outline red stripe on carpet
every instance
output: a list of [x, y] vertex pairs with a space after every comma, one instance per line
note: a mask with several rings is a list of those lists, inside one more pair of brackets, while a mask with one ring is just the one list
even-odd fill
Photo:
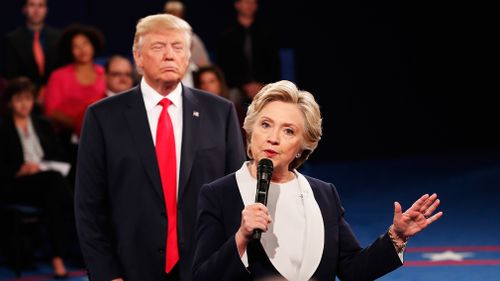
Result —
[[437, 247], [408, 247], [405, 251], [409, 253], [418, 252], [433, 252], [454, 251], [462, 251], [483, 252], [495, 252], [500, 251], [500, 246], [441, 246]]
[[415, 267], [420, 266], [454, 266], [475, 265], [500, 265], [500, 259], [496, 259], [494, 260], [475, 260], [453, 261], [405, 261], [403, 266]]

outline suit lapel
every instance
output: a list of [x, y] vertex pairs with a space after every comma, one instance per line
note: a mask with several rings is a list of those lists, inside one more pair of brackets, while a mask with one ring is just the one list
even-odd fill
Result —
[[186, 192], [188, 179], [193, 165], [200, 137], [200, 119], [202, 116], [198, 101], [190, 89], [183, 86], [183, 130], [182, 137], [181, 156], [179, 177], [178, 202], [180, 202], [183, 198], [184, 193]]
[[33, 42], [33, 38], [32, 31], [31, 31], [25, 27], [23, 27], [21, 34], [20, 32], [20, 37], [16, 46], [17, 46], [18, 50], [17, 52], [20, 54], [26, 55], [26, 59], [30, 61], [31, 66], [34, 67], [33, 72], [35, 69], [38, 74], [38, 71], [34, 57], [32, 49]]
[[127, 103], [127, 108], [125, 111], [126, 120], [131, 131], [132, 137], [135, 143], [135, 147], [140, 155], [144, 167], [152, 183], [154, 188], [160, 197], [163, 198], [163, 192], [160, 179], [159, 170], [154, 145], [152, 138], [144, 103], [141, 92], [138, 86], [129, 93], [129, 99]]
[[301, 191], [301, 196], [304, 203], [304, 207], [306, 218], [306, 236], [307, 238], [304, 242], [304, 251], [302, 264], [299, 273], [298, 280], [309, 280], [313, 275], [319, 266], [323, 255], [325, 234], [324, 224], [321, 206], [318, 202], [314, 194], [314, 190], [318, 190], [316, 186], [311, 185], [303, 175], [297, 172], [299, 184]]

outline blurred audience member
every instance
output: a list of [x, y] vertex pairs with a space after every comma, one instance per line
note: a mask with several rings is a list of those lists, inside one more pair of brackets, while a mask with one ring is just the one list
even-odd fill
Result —
[[[39, 87], [45, 85], [50, 74], [58, 65], [58, 50], [57, 46], [60, 35], [59, 31], [45, 24], [45, 20], [48, 13], [47, 0], [25, 0], [22, 11], [26, 19], [26, 23], [15, 30], [7, 34], [4, 43], [3, 64], [3, 71], [5, 78], [10, 79], [20, 76], [26, 76]], [[43, 94], [40, 94], [40, 101], [43, 101]]]
[[[194, 84], [193, 77], [193, 72], [197, 70], [200, 67], [209, 65], [211, 63], [209, 57], [208, 53], [202, 40], [196, 33], [192, 32], [191, 47], [191, 53], [190, 64], [186, 73], [182, 81], [183, 84], [192, 88]], [[181, 1], [175, 0], [170, 0], [164, 3], [164, 12], [178, 17], [186, 20], [185, 15], [186, 10], [184, 5]]]
[[255, 18], [258, 7], [258, 0], [235, 0], [234, 5], [237, 12], [237, 22], [231, 27], [223, 33], [217, 52], [217, 58], [218, 62], [226, 76], [229, 88], [238, 88], [246, 95], [242, 97], [242, 104], [248, 104], [262, 87], [266, 84], [280, 79], [280, 70], [279, 51], [274, 38], [275, 36], [269, 26], [264, 26], [258, 23]]
[[106, 96], [113, 96], [124, 91], [128, 90], [134, 86], [135, 82], [135, 76], [132, 64], [129, 59], [120, 55], [115, 55], [110, 57], [107, 61], [104, 66], [106, 74], [106, 81], [107, 87]]
[[226, 83], [225, 78], [220, 68], [215, 65], [210, 65], [208, 66], [200, 67], [193, 75], [195, 87], [203, 90], [223, 97], [229, 99], [230, 96], [228, 87]]
[[[210, 65], [208, 66], [200, 67], [193, 75], [195, 87], [197, 88], [231, 100], [234, 95], [235, 97], [234, 90], [230, 91], [226, 83], [224, 75], [222, 71], [218, 66], [214, 65]], [[246, 134], [243, 128], [243, 123], [246, 113], [240, 103], [236, 103], [232, 102], [236, 105], [235, 106], [238, 117], [243, 138], [244, 140]]]
[[72, 215], [72, 206], [73, 198], [71, 189], [61, 174], [61, 166], [65, 166], [68, 171], [67, 163], [60, 162], [64, 157], [56, 137], [50, 124], [42, 118], [31, 115], [35, 100], [35, 85], [26, 77], [14, 78], [6, 87], [3, 99], [8, 106], [8, 114], [0, 126], [0, 180], [1, 184], [0, 195], [2, 202], [9, 203], [34, 205], [42, 209], [45, 216], [52, 247], [52, 263], [55, 277], [65, 277], [67, 273], [63, 260], [65, 245], [69, 226], [68, 222]]
[[78, 25], [72, 25], [64, 30], [61, 39], [60, 46], [61, 58], [65, 65], [55, 70], [50, 77], [48, 83], [45, 104], [45, 113], [59, 128], [66, 129], [70, 129], [74, 135], [79, 136], [85, 111], [88, 105], [104, 97], [106, 91], [105, 72], [103, 67], [94, 63], [94, 58], [103, 46], [103, 37], [100, 31], [90, 26]]

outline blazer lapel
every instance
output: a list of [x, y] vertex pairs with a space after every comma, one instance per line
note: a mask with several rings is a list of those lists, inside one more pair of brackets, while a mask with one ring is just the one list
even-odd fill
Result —
[[304, 255], [301, 267], [299, 271], [299, 275], [298, 280], [309, 280], [315, 272], [320, 264], [324, 248], [324, 233], [325, 233], [323, 217], [319, 204], [315, 198], [313, 188], [304, 176], [300, 173], [296, 172], [301, 190], [301, 196], [303, 199], [306, 217], [306, 236], [304, 248]]
[[138, 86], [129, 93], [129, 99], [127, 103], [127, 108], [125, 111], [125, 117], [131, 131], [132, 137], [137, 147], [135, 147], [140, 155], [144, 167], [152, 183], [154, 188], [160, 197], [163, 198], [163, 191], [162, 189], [155, 149], [150, 130], [146, 111], [140, 88]]
[[196, 154], [200, 136], [200, 118], [203, 118], [198, 101], [189, 88], [183, 86], [183, 126], [182, 141], [181, 156], [179, 177], [178, 202], [180, 202], [183, 198], [184, 193], [186, 192], [188, 179], [193, 165]]

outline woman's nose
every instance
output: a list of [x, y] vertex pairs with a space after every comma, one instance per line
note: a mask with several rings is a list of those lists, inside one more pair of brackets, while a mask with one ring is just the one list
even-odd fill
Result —
[[274, 144], [279, 144], [279, 131], [274, 129], [270, 131], [267, 137], [269, 143]]

